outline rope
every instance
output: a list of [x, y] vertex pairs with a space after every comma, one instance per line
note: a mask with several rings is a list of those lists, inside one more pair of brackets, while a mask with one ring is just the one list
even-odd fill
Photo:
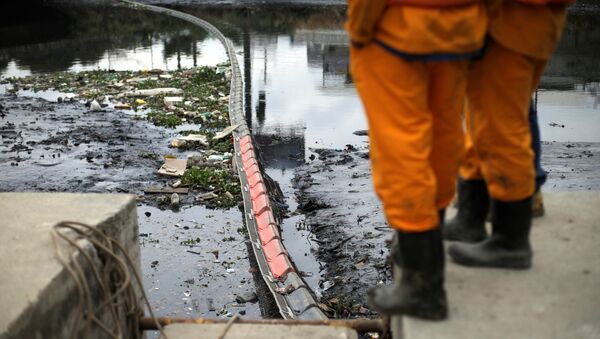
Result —
[[236, 313], [227, 323], [223, 331], [219, 337], [217, 338], [220, 339], [224, 339], [226, 335], [235, 321], [239, 318], [239, 313]]
[[[56, 256], [73, 279], [77, 288], [78, 296], [77, 314], [71, 333], [71, 339], [79, 338], [79, 334], [82, 318], [85, 318], [84, 337], [90, 338], [92, 325], [98, 326], [108, 337], [116, 339], [131, 338], [142, 338], [139, 324], [139, 320], [144, 311], [139, 306], [137, 294], [141, 294], [143, 301], [162, 336], [167, 338], [158, 320], [154, 314], [143, 286], [142, 280], [131, 259], [123, 247], [117, 240], [90, 226], [79, 222], [69, 221], [63, 221], [52, 227], [51, 234]], [[93, 279], [99, 286], [101, 302], [94, 308], [93, 295], [85, 270], [91, 270]], [[110, 316], [110, 325], [100, 319], [97, 314], [107, 314], [102, 311], [107, 311]], [[95, 248], [96, 256], [92, 257], [86, 243], [81, 240], [86, 240]], [[84, 268], [80, 265], [77, 254], [82, 255], [88, 265]]]

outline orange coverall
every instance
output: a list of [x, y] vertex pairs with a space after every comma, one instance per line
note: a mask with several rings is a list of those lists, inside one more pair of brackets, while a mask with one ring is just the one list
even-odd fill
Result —
[[545, 66], [559, 39], [565, 21], [566, 5], [529, 5], [516, 0], [497, 1], [489, 7], [489, 34], [491, 38], [482, 59], [474, 63], [469, 75], [467, 94], [468, 108], [466, 112], [466, 155], [460, 169], [460, 176], [466, 180], [480, 180], [485, 178], [491, 198], [507, 202], [522, 200], [533, 195], [535, 188], [535, 177], [528, 114], [532, 94], [537, 87]]
[[461, 115], [466, 87], [468, 58], [482, 47], [487, 24], [485, 9], [479, 2], [465, 6], [438, 8], [395, 5], [386, 7], [385, 0], [350, 0], [346, 28], [353, 42], [351, 49], [351, 72], [368, 118], [372, 172], [375, 189], [383, 204], [386, 217], [392, 227], [407, 232], [421, 232], [436, 228], [439, 224], [438, 210], [447, 207], [454, 194], [456, 176], [464, 148]]

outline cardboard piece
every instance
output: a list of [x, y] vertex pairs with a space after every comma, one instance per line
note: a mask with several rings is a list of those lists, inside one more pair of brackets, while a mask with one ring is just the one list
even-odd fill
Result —
[[164, 163], [158, 171], [158, 174], [170, 176], [176, 176], [178, 177], [183, 175], [187, 166], [187, 159], [166, 158]]

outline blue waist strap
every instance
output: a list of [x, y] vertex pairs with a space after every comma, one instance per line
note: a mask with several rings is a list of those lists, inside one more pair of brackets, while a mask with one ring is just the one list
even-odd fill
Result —
[[468, 60], [472, 60], [481, 57], [484, 48], [472, 52], [462, 53], [446, 53], [424, 54], [416, 54], [406, 53], [398, 50], [390, 46], [379, 40], [375, 40], [375, 44], [376, 43], [387, 51], [391, 53], [396, 56], [400, 57], [408, 61], [443, 61]]

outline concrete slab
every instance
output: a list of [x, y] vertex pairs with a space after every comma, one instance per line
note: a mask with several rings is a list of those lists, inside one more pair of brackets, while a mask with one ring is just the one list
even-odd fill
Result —
[[447, 266], [446, 286], [450, 305], [450, 320], [442, 322], [427, 322], [404, 316], [400, 325], [395, 318], [395, 337], [408, 339], [459, 338], [528, 338], [532, 339], [567, 338], [600, 339], [600, 191], [590, 192], [576, 192], [544, 193], [547, 215], [542, 218], [535, 219], [532, 234], [532, 245], [534, 249], [534, 262], [531, 270], [523, 271], [466, 268], [449, 262]]
[[[138, 235], [135, 197], [127, 195], [46, 193], [0, 193], [0, 267], [2, 271], [0, 275], [0, 338], [63, 338], [70, 337], [73, 316], [78, 302], [75, 286], [70, 276], [55, 257], [50, 231], [52, 226], [61, 221], [78, 221], [91, 225], [120, 240], [129, 250], [133, 261], [139, 264], [139, 248], [137, 242]], [[93, 248], [87, 246], [93, 256]]]
[[[358, 339], [357, 333], [351, 329], [338, 327], [299, 325], [266, 325], [244, 324], [233, 324], [225, 336], [226, 339], [262, 339], [266, 338], [275, 339], [304, 339], [308, 338], [315, 339]], [[189, 324], [176, 324], [165, 327], [165, 333], [169, 339], [218, 339], [224, 330], [226, 325], [222, 324], [209, 324], [205, 325]]]

